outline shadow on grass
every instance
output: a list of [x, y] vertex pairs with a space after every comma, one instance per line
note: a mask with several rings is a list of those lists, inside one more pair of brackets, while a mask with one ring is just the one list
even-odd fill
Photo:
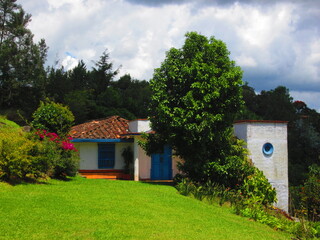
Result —
[[155, 181], [142, 181], [142, 183], [146, 184], [157, 185], [161, 185], [170, 186], [174, 187], [175, 186], [174, 182], [169, 182]]
[[15, 179], [11, 179], [6, 181], [1, 181], [8, 184], [12, 186], [23, 185], [52, 185], [52, 183], [50, 183], [50, 179], [53, 179], [59, 181], [65, 182], [69, 182], [74, 180], [74, 177], [59, 177], [61, 178], [56, 178], [40, 179], [34, 180], [36, 179], [19, 180]]

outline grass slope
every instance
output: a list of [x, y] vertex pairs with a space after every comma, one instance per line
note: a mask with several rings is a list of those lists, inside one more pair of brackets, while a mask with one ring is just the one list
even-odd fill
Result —
[[14, 122], [6, 119], [6, 117], [0, 115], [0, 127], [8, 127], [18, 129], [20, 128], [20, 126]]
[[179, 195], [173, 187], [128, 181], [112, 181], [75, 178], [71, 181], [65, 182], [52, 180], [47, 184], [40, 184], [34, 185], [30, 184], [14, 186], [0, 183], [0, 239], [137, 239], [213, 239], [217, 240], [238, 239], [244, 240], [249, 239], [290, 239], [289, 235], [275, 231], [266, 226], [232, 214], [230, 209], [212, 205], [208, 205], [199, 201]]

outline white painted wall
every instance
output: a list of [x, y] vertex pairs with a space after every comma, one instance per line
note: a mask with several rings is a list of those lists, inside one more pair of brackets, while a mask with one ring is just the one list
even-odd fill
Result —
[[128, 146], [130, 146], [132, 151], [133, 151], [133, 143], [116, 143], [115, 146], [115, 165], [114, 169], [123, 169], [125, 165], [124, 159], [123, 159], [122, 155], [122, 151]]
[[78, 149], [80, 156], [80, 170], [97, 170], [98, 168], [98, 147], [97, 143], [75, 143], [75, 147]]
[[[80, 156], [80, 170], [99, 170], [98, 165], [98, 143], [88, 143], [85, 142], [81, 143], [75, 143], [76, 148], [79, 150]], [[122, 155], [122, 150], [128, 146], [132, 146], [131, 147], [133, 151], [133, 143], [115, 143], [115, 165], [114, 169], [123, 169], [125, 164]]]
[[138, 148], [139, 162], [140, 163], [139, 174], [140, 179], [150, 179], [151, 177], [151, 157], [147, 155], [146, 154], [144, 150], [139, 146]]
[[138, 133], [150, 131], [151, 129], [150, 125], [150, 121], [146, 119], [137, 119], [139, 120], [134, 120], [129, 122], [129, 131], [134, 133]]
[[[278, 202], [276, 206], [288, 212], [288, 161], [287, 138], [287, 124], [278, 122], [254, 121], [250, 121], [246, 122], [234, 123], [234, 132], [237, 137], [246, 141], [248, 149], [250, 153], [250, 157], [255, 166], [264, 172], [264, 174], [275, 189], [276, 189], [277, 193]], [[274, 153], [270, 156], [264, 156], [262, 149], [263, 145], [268, 142], [274, 146]]]

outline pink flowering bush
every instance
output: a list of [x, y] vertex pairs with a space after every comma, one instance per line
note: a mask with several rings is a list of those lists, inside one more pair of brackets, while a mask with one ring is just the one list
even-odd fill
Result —
[[39, 130], [34, 133], [41, 139], [41, 140], [46, 139], [52, 142], [54, 142], [58, 144], [62, 149], [66, 150], [77, 151], [77, 150], [72, 142], [71, 144], [72, 137], [68, 136], [65, 138], [60, 138], [58, 134], [46, 131], [47, 130]]
[[39, 140], [48, 142], [53, 143], [54, 150], [57, 156], [52, 159], [53, 167], [51, 174], [50, 172], [50, 177], [59, 178], [64, 178], [68, 176], [75, 176], [78, 170], [79, 158], [77, 151], [73, 143], [71, 143], [72, 138], [69, 136], [62, 138], [58, 134], [44, 130], [37, 130], [35, 133]]

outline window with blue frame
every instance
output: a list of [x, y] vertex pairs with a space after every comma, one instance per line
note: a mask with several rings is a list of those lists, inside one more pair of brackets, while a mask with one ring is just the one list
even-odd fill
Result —
[[111, 144], [107, 143], [109, 144], [98, 144], [98, 167], [99, 169], [103, 169], [114, 168], [115, 162], [115, 144]]
[[262, 151], [265, 156], [268, 157], [272, 156], [273, 152], [274, 152], [274, 148], [272, 144], [268, 142], [264, 144], [262, 148]]

